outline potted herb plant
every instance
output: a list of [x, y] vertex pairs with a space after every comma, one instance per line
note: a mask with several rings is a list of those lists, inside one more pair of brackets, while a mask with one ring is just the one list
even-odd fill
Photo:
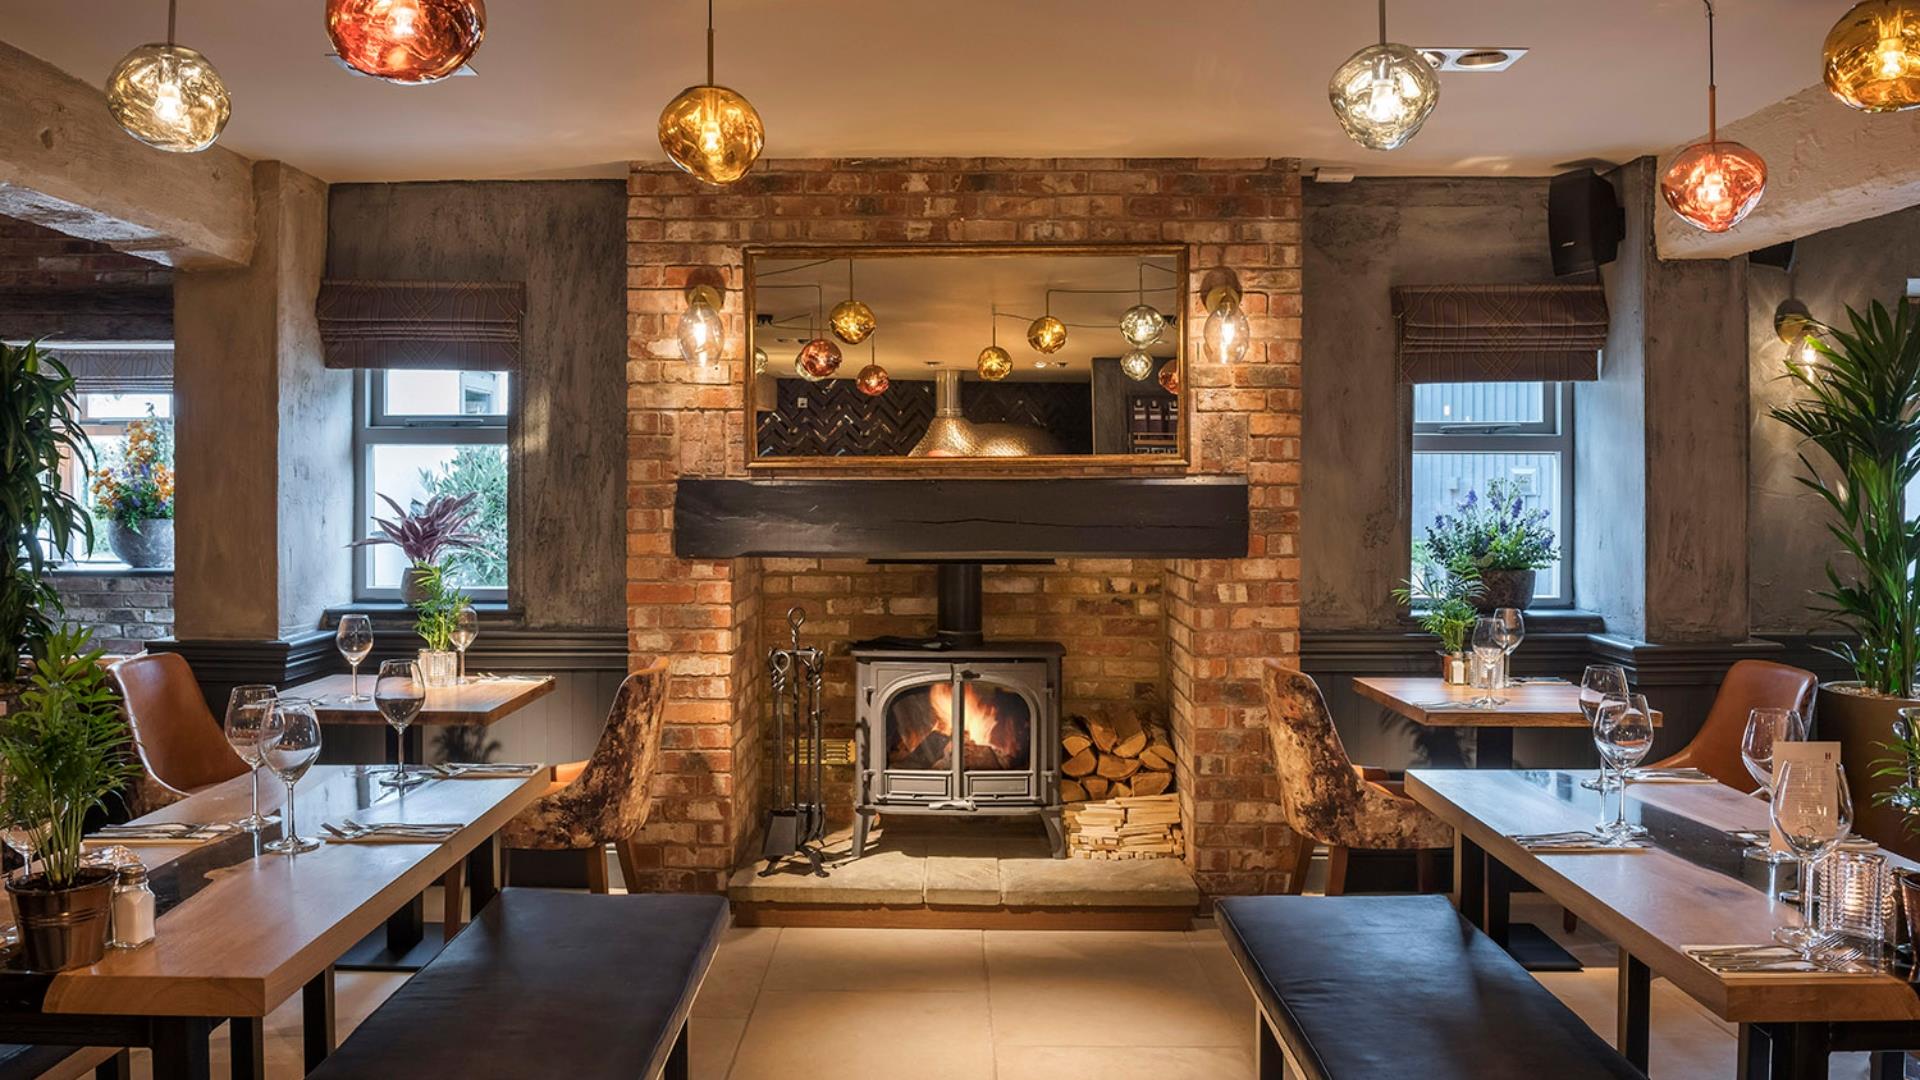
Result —
[[1551, 565], [1558, 556], [1554, 533], [1547, 525], [1547, 509], [1527, 506], [1527, 497], [1504, 479], [1489, 480], [1484, 496], [1472, 489], [1452, 512], [1438, 515], [1426, 531], [1425, 547], [1436, 561], [1454, 576], [1472, 576], [1478, 585], [1462, 598], [1480, 613], [1490, 613], [1501, 608], [1525, 609], [1533, 602], [1537, 571]]
[[1409, 608], [1421, 627], [1440, 640], [1442, 676], [1448, 684], [1463, 685], [1468, 682], [1467, 639], [1479, 614], [1471, 601], [1479, 588], [1478, 573], [1469, 568], [1452, 574], [1435, 565], [1422, 544], [1415, 554], [1414, 576], [1393, 593], [1396, 602]]
[[19, 346], [0, 344], [0, 445], [0, 554], [0, 689], [0, 715], [5, 713], [18, 688], [24, 663], [48, 637], [63, 607], [48, 573], [59, 559], [70, 557], [80, 540], [92, 546], [92, 525], [84, 507], [58, 483], [63, 461], [88, 459], [92, 447], [83, 429], [74, 376], [56, 359], [32, 342]]
[[415, 568], [421, 594], [415, 605], [417, 617], [415, 630], [426, 646], [417, 653], [422, 677], [430, 689], [457, 685], [458, 654], [451, 648], [460, 610], [468, 603], [465, 594], [449, 581], [447, 568], [437, 563]]
[[107, 515], [106, 533], [109, 546], [124, 563], [137, 568], [172, 566], [174, 551], [174, 480], [171, 424], [150, 415], [128, 424], [126, 449], [117, 463], [96, 469], [91, 484], [96, 506]]
[[37, 971], [55, 971], [92, 964], [104, 955], [113, 869], [83, 864], [82, 839], [87, 816], [139, 772], [128, 750], [131, 736], [98, 649], [91, 648], [91, 631], [61, 628], [43, 638], [34, 657], [34, 669], [16, 707], [0, 724], [0, 811], [25, 827], [42, 870], [7, 882], [28, 968]]
[[460, 496], [436, 495], [423, 504], [416, 501], [406, 510], [388, 495], [379, 496], [394, 512], [394, 518], [375, 518], [380, 534], [351, 542], [350, 547], [363, 547], [389, 544], [400, 548], [409, 565], [403, 577], [402, 596], [406, 603], [417, 608], [423, 595], [421, 581], [440, 561], [443, 554], [473, 547], [480, 538], [468, 530], [477, 512], [472, 505], [477, 493], [470, 492]]
[[1897, 804], [1898, 776], [1876, 775], [1876, 758], [1895, 735], [1899, 709], [1916, 706], [1916, 665], [1920, 663], [1920, 583], [1915, 576], [1915, 561], [1920, 558], [1920, 525], [1905, 515], [1904, 491], [1920, 472], [1920, 309], [1903, 298], [1892, 312], [1876, 301], [1865, 315], [1848, 308], [1849, 330], [1830, 328], [1808, 340], [1815, 357], [1811, 365], [1789, 361], [1785, 375], [1799, 395], [1791, 404], [1770, 409], [1771, 416], [1802, 436], [1824, 462], [1802, 453], [1802, 484], [1819, 495], [1827, 510], [1827, 529], [1841, 557], [1828, 561], [1821, 611], [1847, 630], [1855, 641], [1832, 651], [1853, 668], [1855, 679], [1822, 684], [1817, 703], [1818, 737], [1838, 742], [1859, 813], [1854, 830], [1908, 856], [1920, 854], [1920, 843], [1903, 828], [1910, 809]]

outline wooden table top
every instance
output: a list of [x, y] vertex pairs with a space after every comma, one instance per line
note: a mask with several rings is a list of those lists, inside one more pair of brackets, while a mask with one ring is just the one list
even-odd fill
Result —
[[[550, 676], [468, 676], [468, 681], [456, 687], [428, 689], [425, 708], [412, 722], [424, 725], [490, 725], [555, 690], [557, 680]], [[337, 673], [281, 690], [282, 697], [307, 699], [313, 703], [317, 719], [324, 723], [386, 725], [386, 721], [372, 701], [350, 702], [352, 676]], [[371, 696], [374, 680], [373, 672], [362, 672], [360, 692]]]
[[[1530, 682], [1497, 691], [1502, 704], [1483, 706], [1470, 704], [1485, 691], [1449, 684], [1439, 677], [1374, 676], [1353, 678], [1353, 687], [1360, 695], [1421, 725], [1438, 727], [1583, 728], [1590, 726], [1579, 706], [1579, 688], [1568, 682]], [[1656, 710], [1653, 718], [1657, 727], [1663, 723], [1663, 715]]]
[[[97, 965], [48, 977], [0, 972], [0, 989], [36, 993], [43, 984], [45, 1013], [262, 1017], [360, 941], [543, 794], [549, 778], [429, 781], [399, 795], [376, 784], [380, 766], [315, 766], [297, 787], [296, 824], [303, 836], [324, 836], [320, 825], [353, 816], [360, 821], [464, 822], [467, 826], [446, 842], [323, 845], [295, 856], [255, 852], [256, 838], [248, 833], [196, 845], [142, 845], [132, 848], [147, 865], [162, 906], [155, 943], [132, 950], [113, 950]], [[250, 779], [245, 774], [139, 820], [148, 821], [229, 822], [247, 813]], [[262, 786], [262, 806], [278, 808], [285, 788], [269, 779]]]
[[[1799, 924], [1799, 908], [1777, 901], [1769, 884], [1779, 876], [1792, 884], [1792, 871], [1741, 858], [1742, 843], [1722, 835], [1727, 830], [1767, 829], [1766, 804], [1721, 784], [1635, 783], [1628, 788], [1628, 816], [1650, 829], [1653, 849], [1619, 854], [1534, 854], [1507, 838], [1511, 835], [1593, 827], [1601, 813], [1597, 794], [1578, 785], [1590, 772], [1411, 770], [1406, 775], [1406, 793], [1506, 866], [1728, 1022], [1920, 1020], [1920, 996], [1912, 985], [1891, 975], [1837, 976], [1784, 974], [1718, 975], [1684, 954], [1689, 946], [1769, 944], [1775, 927]], [[1896, 867], [1914, 865], [1889, 854]]]

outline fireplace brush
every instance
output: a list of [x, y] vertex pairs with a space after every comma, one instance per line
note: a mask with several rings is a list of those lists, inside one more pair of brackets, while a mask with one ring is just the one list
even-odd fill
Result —
[[800, 646], [800, 632], [806, 618], [804, 609], [796, 606], [788, 612], [791, 648], [770, 650], [768, 656], [774, 726], [773, 806], [768, 815], [762, 854], [768, 864], [759, 874], [764, 877], [778, 872], [789, 858], [803, 857], [814, 876], [827, 876], [822, 844], [826, 817], [823, 794], [823, 738], [821, 693], [825, 656], [818, 648]]

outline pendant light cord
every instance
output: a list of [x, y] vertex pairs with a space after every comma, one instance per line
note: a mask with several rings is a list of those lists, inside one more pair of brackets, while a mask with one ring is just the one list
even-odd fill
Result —
[[167, 43], [170, 47], [175, 44], [176, 35], [175, 31], [177, 15], [177, 0], [169, 0], [169, 8], [167, 38]]
[[715, 85], [715, 48], [714, 7], [713, 0], [708, 0], [707, 53], [707, 86]]
[[1379, 32], [1380, 44], [1387, 44], [1387, 23], [1386, 0], [1379, 0], [1378, 10]]
[[1717, 88], [1715, 36], [1715, 14], [1712, 0], [1703, 0], [1707, 15], [1707, 20], [1709, 51], [1709, 119], [1710, 123], [1709, 144], [1717, 144]]

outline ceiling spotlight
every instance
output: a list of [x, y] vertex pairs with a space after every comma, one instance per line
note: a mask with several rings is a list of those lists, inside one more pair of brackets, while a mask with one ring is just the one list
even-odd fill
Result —
[[689, 288], [686, 293], [688, 303], [680, 318], [676, 335], [679, 341], [683, 358], [699, 367], [717, 362], [724, 347], [724, 325], [719, 314], [722, 300], [717, 290], [707, 285], [696, 285]]
[[175, 43], [176, 2], [169, 0], [167, 41], [143, 45], [131, 51], [116, 64], [105, 85], [110, 114], [128, 134], [151, 147], [170, 152], [185, 153], [203, 151], [216, 141], [230, 118], [230, 96], [220, 76], [203, 53]]
[[1735, 226], [1751, 212], [1764, 194], [1768, 171], [1761, 156], [1738, 142], [1717, 140], [1717, 90], [1715, 74], [1714, 11], [1712, 0], [1703, 0], [1707, 14], [1709, 54], [1709, 139], [1691, 145], [1678, 154], [1661, 179], [1662, 197], [1678, 216], [1700, 230], [1722, 234]]
[[665, 153], [679, 168], [711, 184], [729, 184], [741, 179], [759, 155], [764, 145], [764, 127], [756, 110], [740, 93], [714, 82], [714, 51], [713, 4], [708, 0], [707, 82], [687, 89], [671, 101], [662, 112], [659, 123], [659, 141]]
[[1830, 30], [1823, 47], [1824, 84], [1837, 100], [1855, 109], [1871, 112], [1903, 111], [1920, 105], [1920, 3], [1915, 0], [1865, 0], [1854, 5]]
[[1379, 0], [1379, 42], [1358, 51], [1336, 70], [1329, 84], [1329, 94], [1333, 109], [1349, 137], [1368, 149], [1391, 150], [1404, 144], [1417, 134], [1436, 106], [1441, 91], [1434, 67], [1417, 49], [1387, 41], [1385, 0]]

